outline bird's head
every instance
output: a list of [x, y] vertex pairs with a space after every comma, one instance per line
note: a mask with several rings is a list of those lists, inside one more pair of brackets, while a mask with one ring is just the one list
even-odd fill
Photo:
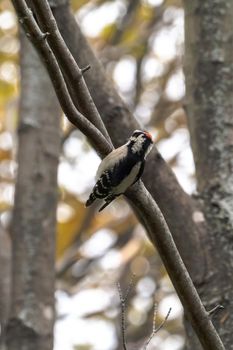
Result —
[[135, 130], [127, 143], [128, 147], [130, 148], [132, 152], [141, 156], [144, 158], [148, 155], [151, 149], [152, 149], [153, 143], [152, 137], [150, 133], [146, 131], [136, 130]]

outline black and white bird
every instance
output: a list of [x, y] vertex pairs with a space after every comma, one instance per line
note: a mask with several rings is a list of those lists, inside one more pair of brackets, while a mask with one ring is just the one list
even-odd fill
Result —
[[104, 199], [105, 201], [104, 205], [98, 210], [101, 211], [108, 205], [117, 197], [122, 194], [132, 185], [139, 180], [143, 172], [145, 163], [145, 159], [152, 148], [153, 143], [152, 136], [147, 131], [135, 130], [127, 142], [127, 143], [114, 150], [105, 157], [100, 164], [96, 176], [96, 183], [86, 203], [86, 207], [90, 206], [96, 199]]

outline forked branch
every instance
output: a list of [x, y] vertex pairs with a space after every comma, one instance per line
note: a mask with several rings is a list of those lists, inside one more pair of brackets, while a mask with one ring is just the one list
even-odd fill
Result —
[[[117, 284], [118, 292], [120, 300], [121, 312], [121, 326], [122, 340], [123, 350], [127, 350], [126, 329], [126, 312], [129, 295], [131, 292], [134, 285], [135, 275], [133, 275], [131, 279], [128, 287], [124, 297], [119, 281]], [[156, 327], [157, 311], [157, 304], [155, 301], [154, 306], [153, 319], [152, 332], [147, 340], [144, 345], [142, 350], [147, 350], [148, 346], [153, 338], [165, 324], [167, 321], [171, 312], [171, 308], [169, 308], [168, 312], [165, 318], [158, 327]]]
[[169, 309], [164, 320], [162, 321], [160, 325], [156, 327], [157, 309], [157, 305], [155, 301], [154, 306], [153, 321], [152, 332], [148, 339], [145, 343], [142, 350], [147, 350], [147, 348], [153, 338], [156, 334], [157, 333], [163, 328], [169, 317], [172, 309], [171, 306]]

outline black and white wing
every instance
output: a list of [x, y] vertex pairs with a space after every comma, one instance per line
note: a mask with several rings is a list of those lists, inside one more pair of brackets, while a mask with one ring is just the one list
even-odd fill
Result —
[[109, 154], [103, 161], [100, 165], [97, 172], [97, 177], [98, 179], [88, 200], [86, 206], [91, 205], [93, 201], [97, 198], [105, 198], [109, 203], [115, 198], [126, 191], [126, 189], [138, 180], [142, 173], [144, 165], [144, 161], [139, 162], [137, 158], [133, 155], [127, 155], [127, 148], [123, 146]]

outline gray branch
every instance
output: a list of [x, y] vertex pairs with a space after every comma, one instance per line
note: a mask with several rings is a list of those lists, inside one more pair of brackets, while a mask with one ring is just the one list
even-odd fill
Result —
[[69, 121], [73, 124], [88, 137], [93, 146], [102, 157], [107, 155], [112, 150], [112, 146], [108, 143], [102, 134], [91, 122], [80, 113], [74, 105], [68, 90], [63, 76], [57, 61], [50, 47], [47, 42], [47, 38], [41, 30], [35, 20], [31, 11], [24, 0], [12, 0], [13, 3], [18, 14], [19, 21], [25, 30], [26, 34], [37, 49], [48, 71], [56, 93], [62, 108]]
[[[201, 284], [206, 270], [206, 263], [203, 251], [203, 247], [207, 233], [204, 218], [198, 222], [192, 220], [196, 213], [201, 214], [201, 209], [198, 203], [183, 191], [172, 171], [158, 152], [155, 146], [148, 158], [143, 178], [144, 183], [162, 211], [168, 225], [172, 230], [173, 237], [184, 262], [192, 278], [196, 284]], [[124, 102], [120, 97], [111, 81], [106, 75], [102, 66], [92, 50], [85, 37], [82, 33], [70, 9], [68, 0], [63, 0], [62, 6], [58, 0], [50, 1], [54, 15], [60, 32], [80, 68], [90, 64], [92, 69], [85, 74], [85, 80], [97, 108], [100, 112], [115, 148], [123, 143], [133, 130], [140, 127]]]
[[89, 65], [82, 69], [79, 68], [63, 39], [57, 27], [57, 25], [49, 5], [47, 1], [33, 0], [32, 4], [36, 11], [36, 18], [38, 18], [41, 29], [43, 32], [48, 34], [46, 38], [54, 54], [67, 82], [67, 86], [70, 90], [71, 97], [73, 98], [73, 103], [79, 108], [83, 115], [95, 125], [103, 134], [109, 143], [111, 144], [111, 140], [95, 105], [84, 80], [83, 73], [91, 67]]

